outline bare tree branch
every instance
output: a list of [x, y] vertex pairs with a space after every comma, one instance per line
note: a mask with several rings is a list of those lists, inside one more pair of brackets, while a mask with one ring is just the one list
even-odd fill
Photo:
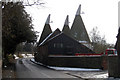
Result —
[[22, 5], [26, 6], [30, 6], [37, 5], [41, 5], [46, 4], [40, 0], [35, 0], [31, 2], [33, 3], [28, 2], [30, 1], [28, 0], [27, 1], [26, 5], [24, 1], [23, 3], [25, 4]]
[[43, 2], [40, 0], [2, 0], [3, 3], [4, 1], [6, 5], [8, 2], [16, 2], [14, 3], [19, 2], [23, 2], [24, 7], [25, 6], [28, 6], [41, 5], [45, 4], [45, 2]]
[[46, 4], [44, 3], [38, 3], [40, 4], [36, 3], [32, 3], [34, 4], [26, 4], [23, 6], [28, 6], [39, 5]]

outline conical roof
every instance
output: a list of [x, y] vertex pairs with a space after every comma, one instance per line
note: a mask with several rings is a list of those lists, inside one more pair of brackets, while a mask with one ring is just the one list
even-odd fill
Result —
[[67, 15], [64, 25], [68, 25], [69, 27], [69, 15]]
[[80, 14], [81, 6], [82, 5], [80, 5], [76, 13], [76, 15], [73, 23], [71, 29], [71, 33], [72, 37], [78, 41], [88, 41], [86, 42], [90, 43], [90, 40], [87, 32], [84, 24]]
[[65, 22], [63, 27], [62, 32], [70, 36], [72, 34], [70, 34], [69, 21], [69, 16], [67, 15]]
[[50, 14], [49, 14], [45, 24], [41, 35], [40, 39], [38, 43], [38, 46], [51, 32], [52, 34], [52, 32], [49, 22], [50, 24]]
[[80, 15], [81, 11], [81, 6], [80, 4], [76, 13], [76, 15]]
[[48, 16], [45, 24], [49, 24], [50, 22], [50, 13]]

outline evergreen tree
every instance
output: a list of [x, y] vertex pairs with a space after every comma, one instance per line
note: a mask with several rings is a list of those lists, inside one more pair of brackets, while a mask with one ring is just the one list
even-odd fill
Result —
[[18, 44], [22, 42], [35, 42], [37, 39], [36, 31], [34, 31], [34, 28], [32, 26], [32, 20], [29, 14], [27, 14], [27, 13], [24, 9], [23, 3], [21, 2], [12, 3], [14, 2], [8, 2], [7, 4], [3, 2], [2, 3], [2, 43], [3, 41], [2, 46], [2, 47], [4, 54], [4, 58], [6, 55], [7, 54], [14, 54], [15, 51]]

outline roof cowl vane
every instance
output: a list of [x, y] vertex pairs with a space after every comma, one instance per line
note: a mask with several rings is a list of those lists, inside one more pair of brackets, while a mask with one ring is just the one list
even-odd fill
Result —
[[50, 13], [48, 16], [45, 24], [49, 24], [50, 22]]
[[81, 11], [81, 4], [80, 4], [76, 13], [76, 15], [80, 15]]
[[68, 25], [69, 27], [69, 15], [67, 15], [64, 25]]

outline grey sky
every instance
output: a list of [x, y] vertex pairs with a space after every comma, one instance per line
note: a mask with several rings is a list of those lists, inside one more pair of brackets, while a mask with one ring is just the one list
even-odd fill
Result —
[[108, 43], [113, 43], [113, 45], [116, 41], [116, 37], [118, 29], [118, 1], [120, 0], [41, 0], [46, 3], [45, 4], [44, 7], [38, 6], [40, 7], [35, 6], [31, 7], [26, 7], [27, 12], [32, 15], [33, 21], [33, 22], [35, 30], [39, 31], [40, 32], [39, 36], [40, 35], [42, 31], [46, 20], [48, 15], [51, 14], [51, 21], [54, 23], [50, 23], [51, 27], [53, 31], [57, 28], [60, 28], [58, 29], [62, 30], [66, 16], [69, 15], [69, 19], [70, 23], [69, 26], [71, 29], [71, 26], [75, 17], [75, 15], [79, 5], [81, 4], [81, 13], [83, 12], [86, 14], [81, 14], [83, 21], [88, 32], [88, 35], [92, 28], [97, 26], [99, 31], [101, 35], [105, 35], [106, 39]]

